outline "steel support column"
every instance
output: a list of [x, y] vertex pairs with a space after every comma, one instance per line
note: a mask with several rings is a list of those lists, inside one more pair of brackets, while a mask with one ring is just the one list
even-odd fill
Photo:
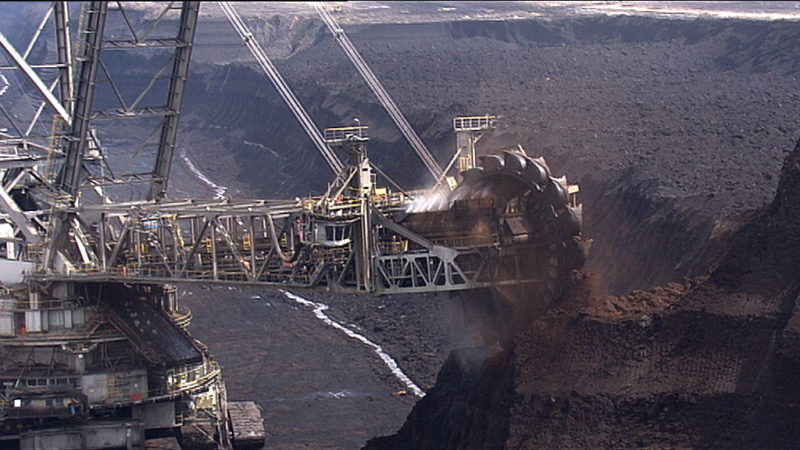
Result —
[[78, 86], [75, 101], [72, 127], [67, 148], [65, 161], [57, 183], [58, 187], [73, 197], [72, 202], [76, 200], [81, 180], [83, 159], [83, 155], [87, 142], [96, 79], [108, 5], [106, 2], [97, 1], [90, 4], [87, 11], [88, 16], [85, 29], [80, 31], [85, 33], [86, 44], [80, 59], [80, 66]]
[[174, 113], [166, 116], [162, 125], [154, 172], [154, 177], [150, 185], [148, 200], [159, 200], [165, 195], [176, 144], [180, 111], [183, 100], [190, 62], [191, 53], [199, 10], [199, 2], [183, 2], [177, 39], [178, 43], [175, 48], [172, 71], [165, 108]]
[[54, 3], [54, 12], [56, 43], [59, 63], [64, 65], [60, 71], [59, 80], [59, 86], [61, 99], [61, 103], [68, 114], [72, 114], [73, 88], [73, 73], [71, 48], [68, 5], [66, 1], [58, 1]]

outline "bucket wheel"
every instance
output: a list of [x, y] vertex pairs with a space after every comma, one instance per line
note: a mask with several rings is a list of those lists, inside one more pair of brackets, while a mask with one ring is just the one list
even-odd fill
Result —
[[500, 248], [497, 256], [490, 260], [497, 279], [517, 278], [517, 283], [497, 283], [492, 289], [501, 295], [501, 300], [511, 304], [514, 314], [529, 318], [543, 313], [563, 296], [572, 270], [581, 268], [585, 262], [588, 245], [581, 239], [582, 207], [571, 203], [566, 177], [554, 178], [544, 158], [532, 158], [519, 151], [505, 151], [501, 154], [482, 156], [479, 165], [462, 173], [462, 181], [451, 194], [452, 202], [479, 199], [490, 199], [503, 212], [495, 224], [497, 234], [500, 238]]

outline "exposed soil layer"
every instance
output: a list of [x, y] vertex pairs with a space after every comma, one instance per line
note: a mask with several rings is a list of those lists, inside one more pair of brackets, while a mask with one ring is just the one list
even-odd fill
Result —
[[[598, 296], [577, 301], [580, 312], [565, 309], [537, 322], [528, 342], [544, 341], [491, 357], [483, 367], [481, 353], [462, 351], [448, 359], [451, 349], [478, 345], [477, 324], [459, 308], [465, 300], [435, 295], [377, 298], [301, 293], [331, 306], [330, 314], [358, 327], [365, 336], [384, 347], [423, 390], [432, 387], [441, 364], [440, 387], [430, 391], [391, 446], [551, 446], [674, 445], [724, 445], [702, 423], [719, 423], [718, 429], [743, 433], [742, 408], [761, 407], [756, 392], [794, 367], [782, 360], [753, 375], [767, 351], [755, 343], [777, 334], [771, 325], [747, 331], [747, 319], [695, 312], [688, 294], [722, 288], [720, 283], [682, 277], [702, 275], [726, 251], [739, 222], [774, 197], [780, 164], [796, 138], [800, 99], [796, 92], [800, 43], [795, 24], [741, 21], [587, 17], [546, 20], [378, 25], [347, 28], [354, 42], [440, 161], [448, 160], [455, 145], [449, 122], [454, 115], [493, 113], [504, 116], [501, 127], [481, 141], [483, 150], [521, 144], [533, 155], [544, 155], [554, 169], [581, 183], [586, 236], [596, 239], [587, 269], [595, 274], [582, 285]], [[231, 307], [213, 297], [230, 297], [227, 292], [209, 291], [188, 300], [197, 317], [193, 330], [223, 363], [232, 399], [257, 400], [264, 410], [269, 445], [358, 447], [369, 437], [397, 430], [414, 399], [393, 395], [403, 389], [374, 355], [354, 342], [338, 343], [334, 350], [306, 349], [337, 337], [287, 309], [254, 314], [250, 304]], [[197, 52], [206, 56], [193, 69], [181, 142], [191, 160], [216, 183], [230, 187], [229, 195], [279, 197], [322, 191], [329, 173], [263, 75], [246, 62], [250, 58], [237, 41], [204, 38], [201, 28]], [[269, 52], [316, 122], [324, 127], [351, 123], [354, 116], [371, 127], [371, 156], [396, 179], [407, 186], [425, 186], [424, 169], [318, 21], [269, 17], [249, 22], [268, 42]], [[371, 397], [307, 400], [307, 394], [327, 390], [326, 379], [351, 379], [367, 387]], [[203, 190], [180, 162], [176, 166], [176, 189]], [[724, 307], [756, 308], [763, 300], [745, 297]], [[543, 385], [521, 385], [522, 366]], [[345, 355], [350, 364], [327, 364], [328, 352]], [[525, 436], [535, 421], [549, 423], [540, 434]], [[275, 401], [285, 389], [296, 397], [291, 403]], [[216, 23], [209, 32], [221, 36], [228, 25]], [[608, 297], [660, 284], [666, 287]], [[315, 376], [309, 376], [311, 366], [325, 367]], [[595, 371], [605, 375], [602, 381], [590, 381]], [[295, 320], [310, 322], [293, 332]], [[708, 294], [703, 305], [720, 296]]]
[[[796, 316], [798, 235], [796, 209], [798, 176], [789, 159], [776, 200], [738, 233], [739, 222], [775, 197], [780, 166], [798, 134], [800, 39], [796, 23], [730, 20], [670, 20], [642, 17], [558, 16], [524, 20], [345, 25], [352, 40], [442, 164], [449, 160], [455, 145], [450, 122], [455, 115], [494, 113], [503, 116], [500, 127], [480, 142], [484, 151], [520, 144], [581, 185], [586, 235], [595, 241], [580, 295], [534, 324], [513, 349], [485, 359], [487, 349], [462, 350], [447, 358], [452, 349], [478, 345], [477, 322], [462, 310], [463, 298], [439, 295], [376, 298], [300, 293], [330, 306], [330, 315], [352, 326], [392, 355], [415, 383], [429, 391], [398, 436], [374, 444], [429, 447], [570, 446], [795, 446], [796, 415], [800, 320]], [[356, 447], [399, 428], [415, 401], [369, 349], [331, 329], [275, 291], [193, 290], [186, 300], [196, 316], [191, 329], [223, 364], [231, 400], [256, 400], [264, 411], [269, 446], [279, 447]], [[330, 172], [224, 19], [202, 16], [181, 126], [180, 151], [214, 182], [236, 197], [283, 197], [323, 192]], [[322, 127], [350, 124], [356, 116], [371, 127], [371, 157], [406, 187], [428, 185], [423, 167], [318, 20], [281, 14], [246, 18], [312, 117]], [[200, 182], [184, 160], [176, 158], [170, 193], [212, 197], [215, 188]], [[149, 78], [135, 55], [118, 81], [124, 98], [132, 99]], [[118, 132], [128, 131], [137, 145], [153, 131], [128, 124], [126, 130], [100, 130], [101, 141], [115, 148]], [[728, 255], [708, 278], [682, 279], [701, 275], [724, 254]], [[659, 284], [665, 287], [627, 293]]]
[[[632, 17], [572, 16], [510, 21], [465, 21], [448, 23], [347, 25], [349, 36], [443, 166], [455, 151], [450, 119], [456, 115], [493, 113], [503, 116], [499, 129], [486, 136], [480, 146], [486, 151], [521, 144], [531, 155], [544, 155], [556, 172], [582, 184], [587, 236], [597, 239], [588, 268], [598, 275], [597, 288], [614, 295], [701, 274], [720, 252], [719, 238], [735, 228], [739, 216], [764, 205], [774, 195], [780, 163], [796, 136], [800, 97], [796, 92], [800, 43], [795, 23], [733, 20], [685, 20]], [[196, 53], [203, 56], [192, 70], [181, 141], [198, 166], [219, 183], [231, 186], [230, 195], [277, 197], [323, 191], [330, 173], [263, 74], [253, 66], [246, 50], [233, 39], [225, 39], [226, 24], [212, 21], [206, 25], [213, 39], [201, 30]], [[321, 127], [351, 124], [356, 117], [371, 127], [371, 157], [405, 187], [426, 186], [430, 181], [423, 167], [320, 22], [307, 18], [274, 16], [248, 19], [307, 110]]]
[[493, 356], [467, 370], [456, 354], [452, 355], [427, 397], [418, 403], [397, 435], [370, 441], [367, 448], [576, 448], [643, 447], [655, 446], [684, 447], [786, 448], [795, 446], [800, 438], [800, 383], [798, 375], [800, 368], [800, 275], [800, 143], [785, 160], [776, 198], [732, 237], [730, 249], [709, 276], [621, 297], [588, 295], [589, 289], [578, 290], [564, 304], [531, 323], [530, 329], [516, 336], [514, 349]]

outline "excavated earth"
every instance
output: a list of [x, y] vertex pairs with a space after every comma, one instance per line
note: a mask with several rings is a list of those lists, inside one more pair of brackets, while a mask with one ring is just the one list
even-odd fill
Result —
[[397, 435], [370, 441], [366, 448], [607, 448], [634, 447], [791, 448], [800, 440], [800, 380], [800, 271], [800, 142], [786, 159], [775, 199], [732, 236], [730, 249], [710, 275], [622, 296], [591, 296], [591, 280], [585, 278], [564, 304], [531, 323], [530, 328], [516, 337], [513, 350], [482, 356], [476, 350], [454, 352], [445, 364], [434, 387], [417, 405]]
[[[798, 136], [800, 45], [798, 22], [784, 21], [585, 15], [561, 8], [512, 1], [502, 6], [475, 3], [480, 20], [462, 17], [459, 4], [399, 2], [400, 9], [422, 8], [411, 18], [376, 17], [362, 21], [341, 16], [349, 36], [442, 165], [450, 159], [456, 143], [450, 126], [453, 116], [493, 113], [502, 116], [499, 127], [479, 142], [483, 152], [521, 144], [531, 156], [544, 156], [556, 173], [581, 184], [586, 236], [595, 240], [589, 262], [568, 300], [530, 325], [509, 351], [481, 345], [482, 316], [492, 300], [471, 295], [348, 296], [317, 292], [294, 292], [331, 307], [326, 314], [382, 347], [427, 395], [418, 402], [369, 348], [326, 325], [277, 290], [183, 287], [184, 301], [195, 313], [191, 330], [222, 363], [231, 400], [256, 400], [264, 414], [269, 446], [283, 448], [357, 448], [376, 436], [396, 435], [371, 441], [370, 447], [619, 447], [623, 446], [794, 447], [798, 441], [800, 322], [795, 304], [798, 294], [799, 214], [792, 202], [800, 200], [797, 150], [786, 159]], [[331, 177], [324, 163], [213, 3], [203, 5], [170, 189], [171, 196], [225, 196], [282, 198], [321, 193]], [[430, 184], [423, 167], [323, 26], [306, 10], [245, 12], [245, 19], [319, 127], [353, 124], [354, 118], [370, 126], [370, 156], [399, 183], [412, 188]], [[123, 96], [132, 99], [149, 80], [145, 57], [129, 56], [117, 78]], [[99, 129], [101, 141], [113, 148], [140, 141], [153, 130], [130, 125], [124, 130]], [[535, 8], [513, 20], [490, 20], [502, 8]], [[4, 15], [2, 25], [13, 36], [15, 15]], [[23, 19], [30, 6], [9, 4]], [[136, 137], [129, 142], [114, 139], [122, 130]], [[354, 2], [372, 15], [370, 4]]]
[[[370, 442], [372, 447], [432, 447], [788, 446], [793, 442], [796, 368], [789, 325], [796, 286], [787, 266], [757, 261], [777, 254], [790, 235], [767, 233], [766, 222], [779, 229], [781, 206], [757, 213], [776, 195], [781, 165], [797, 137], [800, 97], [796, 89], [800, 57], [797, 23], [714, 19], [662, 19], [646, 17], [562, 16], [512, 21], [472, 21], [347, 26], [352, 40], [441, 162], [453, 154], [452, 116], [491, 113], [504, 116], [500, 126], [480, 143], [484, 150], [520, 144], [533, 156], [543, 155], [555, 169], [581, 184], [586, 236], [596, 241], [586, 271], [569, 302], [532, 324], [510, 352], [482, 346], [475, 304], [475, 296], [432, 295], [371, 298], [308, 292], [300, 294], [330, 306], [329, 314], [383, 347], [421, 388], [428, 391], [395, 437]], [[232, 399], [256, 399], [264, 411], [269, 445], [283, 447], [357, 447], [373, 436], [393, 434], [416, 401], [369, 350], [332, 332], [279, 293], [193, 289], [186, 301], [196, 314], [192, 330], [223, 363]], [[182, 146], [196, 167], [235, 196], [285, 197], [320, 192], [330, 176], [273, 90], [234, 38], [219, 40], [228, 25], [214, 21], [213, 39], [201, 33], [186, 106]], [[266, 41], [278, 67], [317, 122], [325, 127], [352, 123], [355, 117], [371, 127], [371, 156], [398, 181], [410, 187], [427, 185], [423, 168], [319, 22], [305, 16], [276, 16], [248, 19]], [[176, 166], [175, 191], [205, 189], [182, 162]], [[260, 294], [272, 307], [249, 297]], [[332, 397], [343, 389], [356, 394]]]
[[[348, 35], [443, 166], [451, 158], [456, 144], [450, 124], [453, 116], [490, 113], [502, 116], [499, 128], [485, 137], [479, 145], [485, 151], [521, 144], [532, 156], [544, 156], [556, 172], [582, 185], [582, 200], [587, 208], [585, 234], [597, 240], [587, 269], [597, 274], [597, 288], [614, 295], [703, 273], [720, 252], [720, 238], [735, 228], [740, 216], [766, 204], [774, 194], [781, 161], [796, 138], [800, 96], [796, 88], [800, 57], [800, 35], [795, 22], [743, 20], [555, 15], [526, 20], [347, 25]], [[277, 197], [304, 195], [324, 190], [330, 173], [274, 90], [221, 18], [204, 22], [208, 35], [200, 28], [181, 138], [197, 166], [233, 195]], [[352, 124], [355, 117], [371, 128], [371, 158], [405, 187], [424, 187], [430, 182], [423, 167], [320, 21], [301, 15], [250, 17], [249, 22], [319, 127]]]

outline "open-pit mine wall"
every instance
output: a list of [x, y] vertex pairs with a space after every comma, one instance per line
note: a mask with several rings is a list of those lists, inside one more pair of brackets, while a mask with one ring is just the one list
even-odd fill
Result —
[[[349, 36], [443, 165], [455, 149], [450, 119], [457, 115], [490, 113], [503, 116], [501, 126], [478, 144], [485, 150], [521, 143], [530, 154], [544, 156], [558, 174], [565, 173], [581, 184], [587, 236], [596, 239], [588, 268], [598, 274], [597, 289], [610, 293], [621, 293], [702, 273], [721, 251], [719, 238], [736, 228], [740, 216], [766, 203], [774, 195], [780, 163], [795, 138], [800, 96], [796, 88], [800, 57], [800, 35], [794, 22], [665, 19], [597, 16], [526, 20], [347, 26]], [[272, 197], [322, 191], [330, 173], [266, 79], [249, 61], [246, 50], [232, 38], [224, 22], [207, 23], [200, 29], [181, 142], [201, 169], [243, 192]], [[277, 58], [277, 66], [320, 127], [352, 124], [355, 118], [371, 127], [370, 157], [405, 186], [424, 186], [429, 182], [423, 167], [320, 22], [309, 19], [266, 17], [248, 20]]]
[[616, 297], [591, 297], [586, 289], [578, 289], [563, 305], [531, 323], [530, 329], [516, 336], [514, 350], [488, 355], [466, 350], [453, 353], [440, 373], [435, 387], [416, 406], [396, 435], [370, 441], [366, 448], [608, 448], [661, 446], [695, 448], [792, 448], [800, 437], [796, 410], [798, 402], [800, 283], [796, 272], [800, 259], [800, 142], [786, 159], [776, 197], [730, 238], [730, 247], [718, 267], [707, 276]]
[[[545, 156], [552, 166], [583, 185], [587, 236], [597, 238], [589, 268], [600, 275], [599, 287], [612, 294], [701, 273], [720, 251], [716, 239], [734, 229], [740, 215], [766, 203], [774, 193], [780, 161], [795, 138], [800, 96], [796, 89], [800, 58], [800, 38], [795, 21], [669, 18], [569, 14], [568, 9], [521, 20], [471, 20], [418, 23], [353, 25], [340, 16], [351, 39], [442, 164], [450, 159], [455, 144], [450, 121], [455, 115], [492, 113], [503, 116], [502, 126], [481, 142], [483, 149], [522, 144], [529, 153]], [[329, 171], [216, 6], [208, 3], [201, 15], [179, 141], [197, 168], [233, 190], [228, 195], [279, 197], [321, 192], [329, 178]], [[278, 8], [259, 15], [245, 14], [247, 22], [320, 127], [352, 124], [355, 118], [371, 127], [371, 157], [393, 177], [410, 188], [430, 184], [423, 167], [313, 12], [284, 14]], [[122, 95], [130, 99], [149, 79], [136, 56], [130, 58], [115, 75]], [[20, 3], [0, 18], [11, 42], [24, 42], [28, 37], [14, 21], [36, 21], [35, 7]], [[172, 185], [182, 194], [190, 180], [177, 169]], [[150, 19], [145, 10], [130, 10], [132, 23]], [[100, 132], [112, 147], [119, 131]], [[112, 92], [100, 82], [99, 101]], [[681, 240], [665, 237], [672, 231], [683, 231]], [[54, 49], [35, 48], [33, 57]], [[124, 132], [137, 136], [135, 124]], [[609, 272], [608, 259], [619, 261]], [[112, 52], [106, 65], [115, 66]], [[153, 130], [138, 130], [144, 137]]]
[[[777, 404], [776, 395], [798, 391], [791, 383], [796, 363], [778, 353], [794, 351], [789, 340], [777, 345], [780, 329], [793, 334], [787, 294], [751, 293], [733, 282], [747, 265], [716, 273], [712, 286], [748, 299], [768, 298], [762, 312], [714, 315], [695, 311], [720, 296], [693, 297], [698, 280], [669, 286], [653, 294], [628, 292], [703, 273], [724, 254], [746, 257], [755, 241], [729, 238], [746, 219], [775, 196], [782, 162], [798, 138], [800, 43], [797, 22], [586, 16], [503, 21], [471, 21], [406, 24], [344, 25], [352, 40], [442, 164], [451, 158], [455, 143], [450, 120], [457, 115], [490, 113], [503, 116], [500, 127], [478, 144], [486, 150], [521, 144], [531, 156], [544, 156], [555, 171], [581, 184], [586, 237], [596, 239], [588, 262], [592, 292], [624, 295], [593, 303], [583, 295], [582, 316], [556, 316], [530, 332], [529, 342], [544, 342], [484, 361], [486, 355], [463, 352], [451, 358], [440, 376], [451, 388], [432, 390], [409, 421], [411, 428], [427, 409], [452, 418], [449, 438], [432, 437], [429, 446], [482, 444], [592, 446], [644, 445], [656, 438], [647, 431], [653, 424], [670, 439], [658, 441], [664, 445], [721, 445], [722, 431], [747, 435], [737, 414], [745, 408], [776, 411], [775, 429], [791, 430], [781, 413], [794, 403]], [[322, 192], [331, 174], [223, 17], [202, 15], [178, 141], [182, 149], [171, 179], [172, 194], [214, 197], [221, 186], [229, 196], [290, 197]], [[245, 17], [319, 127], [352, 124], [356, 117], [371, 128], [370, 156], [393, 178], [411, 188], [429, 184], [423, 167], [322, 25], [310, 16]], [[428, 391], [444, 346], [421, 338], [436, 320], [398, 321], [399, 314], [429, 318], [432, 304], [409, 300], [407, 310], [395, 298], [364, 335], [388, 348], [408, 373]], [[117, 80], [127, 99], [148, 79], [135, 58]], [[670, 432], [712, 412], [721, 433]], [[265, 396], [262, 384], [244, 385], [232, 363], [226, 369], [233, 392]], [[603, 342], [590, 367], [572, 366], [579, 350]], [[779, 433], [774, 441], [752, 441], [733, 436], [732, 443], [779, 446], [798, 441]], [[681, 372], [692, 363], [709, 373], [706, 385]], [[545, 373], [547, 365], [523, 365], [529, 355], [533, 361], [555, 360], [564, 370]], [[18, 43], [13, 22], [25, 13], [1, 17], [11, 40]], [[581, 373], [607, 368], [608, 382], [580, 378]], [[525, 384], [515, 375], [525, 369], [548, 385]], [[214, 300], [204, 317], [233, 314]], [[431, 403], [450, 400], [463, 406], [457, 421], [452, 410]], [[491, 424], [471, 437], [460, 424]], [[362, 303], [354, 301], [354, 322], [365, 324]], [[116, 130], [100, 137], [117, 152]], [[528, 432], [530, 418], [550, 424]], [[132, 127], [124, 132], [145, 137], [150, 131]], [[231, 351], [220, 336], [219, 359]], [[227, 333], [210, 325], [192, 332]], [[765, 371], [742, 370], [766, 360]], [[709, 352], [719, 356], [705, 366], [700, 363]], [[414, 442], [401, 432], [395, 444]], [[653, 375], [664, 366], [672, 378]], [[681, 305], [675, 313], [662, 310], [673, 303]], [[606, 357], [623, 368], [602, 366]], [[626, 437], [618, 430], [640, 430]], [[242, 305], [241, 317], [253, 313]]]

